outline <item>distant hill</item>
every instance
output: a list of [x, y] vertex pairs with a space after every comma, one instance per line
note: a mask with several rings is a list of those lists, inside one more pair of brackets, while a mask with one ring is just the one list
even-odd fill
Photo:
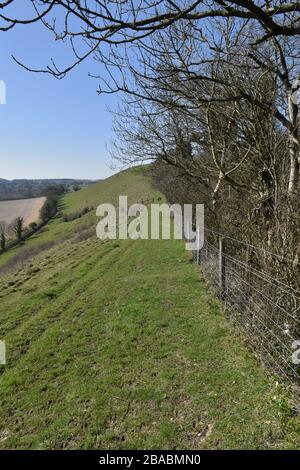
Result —
[[63, 179], [37, 179], [33, 180], [19, 179], [12, 180], [0, 179], [0, 201], [7, 200], [22, 199], [38, 197], [44, 196], [46, 191], [49, 186], [58, 185], [64, 185], [68, 190], [72, 190], [75, 188], [79, 188], [86, 187], [93, 183], [91, 180]]

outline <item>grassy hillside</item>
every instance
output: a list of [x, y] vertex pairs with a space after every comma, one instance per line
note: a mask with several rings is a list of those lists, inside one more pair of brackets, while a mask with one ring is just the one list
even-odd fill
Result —
[[[68, 223], [58, 219], [51, 222], [44, 232], [35, 237], [19, 250], [44, 246], [44, 251], [13, 273], [0, 277], [0, 338], [6, 340], [8, 365], [0, 367], [0, 448], [66, 449], [81, 448], [169, 448], [264, 448], [299, 447], [299, 420], [292, 415], [284, 389], [269, 377], [243, 345], [238, 335], [220, 311], [219, 305], [212, 297], [181, 241], [98, 241], [94, 228], [96, 220], [94, 211], [77, 220]], [[97, 205], [102, 202], [117, 202], [119, 194], [127, 194], [133, 203], [159, 196], [139, 168], [115, 176], [87, 189], [65, 196], [63, 211], [70, 213], [88, 205]], [[0, 260], [3, 265], [16, 251]]]
[[26, 247], [18, 247], [8, 251], [0, 256], [0, 269], [12, 258], [16, 255], [20, 255], [22, 251], [37, 250], [38, 248], [51, 243], [59, 244], [79, 233], [87, 226], [95, 226], [97, 219], [95, 215], [95, 210], [97, 206], [103, 202], [108, 202], [118, 206], [118, 201], [119, 195], [127, 195], [129, 204], [136, 202], [146, 201], [151, 198], [156, 198], [161, 195], [152, 187], [150, 179], [145, 176], [143, 167], [136, 167], [129, 171], [123, 172], [93, 185], [80, 191], [69, 193], [63, 198], [60, 209], [65, 214], [76, 213], [86, 207], [95, 207], [92, 211], [83, 217], [72, 222], [64, 223], [61, 218], [54, 219], [35, 236], [31, 237], [26, 243]]

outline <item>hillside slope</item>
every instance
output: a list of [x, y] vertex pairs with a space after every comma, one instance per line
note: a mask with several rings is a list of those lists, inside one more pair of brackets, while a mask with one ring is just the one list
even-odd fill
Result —
[[[80, 219], [66, 223], [60, 218], [51, 222], [44, 232], [33, 238], [23, 247], [1, 259], [2, 266], [23, 250], [42, 248], [40, 253], [13, 272], [0, 278], [0, 339], [6, 339], [8, 365], [0, 367], [0, 448], [66, 449], [83, 448], [166, 448], [170, 449], [199, 448], [274, 448], [299, 446], [298, 420], [291, 415], [284, 389], [265, 373], [252, 354], [248, 352], [212, 297], [181, 241], [167, 241], [129, 240], [100, 242], [95, 235], [95, 210]], [[143, 176], [139, 168], [115, 176], [87, 189], [66, 196], [63, 209], [68, 214], [85, 206], [108, 202], [116, 203], [120, 194], [128, 194], [130, 203], [160, 197], [148, 178]]]

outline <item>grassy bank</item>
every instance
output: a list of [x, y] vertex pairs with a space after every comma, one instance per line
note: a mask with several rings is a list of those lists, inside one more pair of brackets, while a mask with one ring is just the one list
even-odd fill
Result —
[[[149, 448], [270, 448], [299, 447], [298, 420], [292, 413], [285, 390], [266, 374], [222, 313], [218, 304], [213, 298], [181, 241], [99, 241], [90, 229], [97, 222], [93, 211], [78, 220], [65, 223], [60, 219], [53, 220], [44, 232], [27, 242], [31, 247], [51, 241], [55, 243], [15, 272], [0, 278], [0, 338], [6, 340], [8, 365], [0, 368], [0, 448], [116, 448], [120, 449]], [[87, 205], [97, 205], [102, 202], [117, 202], [119, 194], [128, 194], [130, 203], [158, 197], [149, 179], [144, 177], [138, 169], [111, 178], [77, 193], [66, 195], [63, 211], [71, 213]]]

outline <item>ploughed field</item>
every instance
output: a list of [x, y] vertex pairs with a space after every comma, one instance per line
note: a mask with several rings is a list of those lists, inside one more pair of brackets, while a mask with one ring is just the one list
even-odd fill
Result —
[[25, 225], [29, 225], [30, 223], [35, 222], [39, 219], [39, 213], [45, 201], [45, 197], [38, 197], [40, 198], [22, 199], [18, 200], [0, 201], [0, 221], [6, 222], [8, 224], [12, 223], [17, 217], [21, 217], [25, 220]]

